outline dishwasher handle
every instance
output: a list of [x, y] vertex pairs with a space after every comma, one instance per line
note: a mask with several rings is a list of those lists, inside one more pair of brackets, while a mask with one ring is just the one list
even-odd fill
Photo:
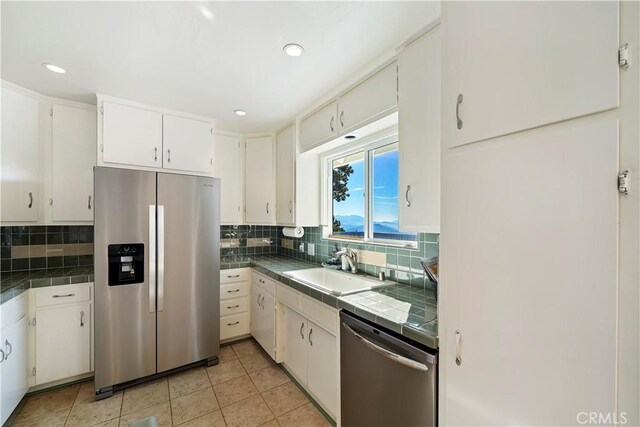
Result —
[[415, 361], [385, 349], [384, 348], [373, 343], [357, 333], [349, 326], [346, 323], [342, 322], [343, 327], [369, 349], [381, 355], [386, 358], [410, 368], [424, 372], [428, 372], [428, 367], [424, 364]]

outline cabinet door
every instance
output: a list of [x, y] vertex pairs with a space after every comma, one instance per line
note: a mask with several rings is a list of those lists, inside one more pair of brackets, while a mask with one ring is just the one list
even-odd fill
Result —
[[333, 102], [304, 119], [300, 123], [300, 153], [305, 152], [315, 147], [337, 135], [338, 130], [337, 113], [337, 102]]
[[5, 359], [0, 365], [0, 371], [1, 377], [0, 384], [0, 399], [1, 423], [3, 424], [11, 414], [26, 393], [28, 388], [28, 379], [29, 375], [28, 368], [28, 316], [25, 316], [12, 326], [5, 328], [2, 332], [0, 347], [4, 353]]
[[307, 338], [308, 344], [308, 367], [307, 384], [309, 388], [328, 409], [336, 416], [338, 412], [339, 392], [339, 368], [337, 338], [312, 322], [307, 320], [309, 329]]
[[163, 114], [163, 168], [168, 169], [195, 172], [211, 175], [213, 167], [213, 156], [214, 144], [213, 127], [211, 122]]
[[109, 102], [103, 102], [103, 162], [160, 168], [162, 165], [162, 113], [141, 108]]
[[38, 115], [39, 103], [37, 98], [33, 97], [3, 86], [2, 90], [1, 139], [1, 171], [0, 188], [2, 200], [0, 216], [3, 222], [34, 222], [38, 220], [38, 179], [39, 161], [38, 138]]
[[288, 307], [285, 307], [285, 329], [285, 337], [284, 362], [291, 371], [295, 374], [299, 381], [305, 384], [307, 383], [307, 328], [306, 319]]
[[260, 288], [254, 284], [252, 284], [250, 294], [250, 314], [251, 334], [260, 344], [262, 339], [261, 335], [262, 311], [260, 305], [260, 301], [263, 295]]
[[407, 47], [398, 55], [398, 67], [399, 159], [399, 193], [402, 198], [399, 202], [399, 225], [402, 230], [439, 233], [440, 219], [440, 181], [441, 145], [440, 130], [441, 92], [440, 88], [441, 62], [440, 58], [441, 48], [440, 28], [436, 28]]
[[246, 146], [246, 222], [257, 224], [273, 224], [275, 220], [274, 187], [274, 166], [273, 139], [269, 137], [247, 139]]
[[91, 307], [90, 303], [83, 303], [38, 310], [36, 314], [36, 384], [41, 384], [82, 374], [90, 371], [90, 353]]
[[262, 313], [260, 317], [261, 321], [261, 332], [260, 334], [262, 339], [261, 344], [270, 357], [275, 360], [276, 335], [275, 310], [276, 302], [275, 297], [270, 294], [263, 291], [263, 296], [260, 304]]
[[54, 104], [52, 121], [51, 164], [51, 214], [52, 221], [93, 221], [93, 167], [96, 163], [96, 112], [91, 110], [63, 105]]
[[[453, 130], [446, 144], [451, 147], [536, 127], [617, 107], [618, 103], [618, 2], [443, 2], [443, 38], [446, 42], [443, 54], [446, 79], [444, 97], [444, 126]], [[455, 117], [459, 111], [460, 123]]]
[[349, 91], [339, 98], [338, 105], [339, 109], [338, 120], [340, 131], [352, 130], [357, 128], [393, 109], [397, 106], [397, 64], [394, 62]]
[[293, 225], [295, 222], [294, 216], [295, 172], [296, 152], [295, 143], [295, 125], [291, 125], [277, 135], [276, 140], [276, 203], [277, 223], [281, 225]]
[[216, 134], [214, 146], [214, 176], [221, 178], [221, 224], [241, 224], [243, 221], [243, 188], [244, 164], [240, 139], [238, 137]]

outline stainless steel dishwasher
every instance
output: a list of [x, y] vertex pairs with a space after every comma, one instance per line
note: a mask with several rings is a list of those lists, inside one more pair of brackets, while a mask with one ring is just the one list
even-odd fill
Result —
[[340, 338], [341, 388], [341, 422], [344, 427], [360, 426], [401, 427], [418, 426], [437, 426], [437, 352], [419, 348], [416, 344], [398, 334], [384, 330], [378, 326], [343, 310], [340, 314], [341, 324]]

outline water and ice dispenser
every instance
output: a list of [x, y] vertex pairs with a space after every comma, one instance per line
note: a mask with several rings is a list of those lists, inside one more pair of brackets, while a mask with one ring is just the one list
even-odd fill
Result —
[[144, 244], [140, 243], [134, 243], [132, 244], [114, 244], [108, 245], [108, 258], [109, 262], [108, 275], [108, 286], [131, 285], [129, 284], [144, 283]]

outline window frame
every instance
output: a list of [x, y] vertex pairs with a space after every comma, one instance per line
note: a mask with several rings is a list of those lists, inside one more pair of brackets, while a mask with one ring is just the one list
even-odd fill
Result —
[[[400, 232], [410, 234], [416, 234], [416, 240], [403, 240], [374, 238], [372, 217], [373, 201], [373, 175], [371, 171], [374, 151], [379, 148], [398, 143], [399, 150], [399, 140], [397, 130], [394, 133], [371, 138], [364, 138], [346, 149], [345, 148], [333, 150], [322, 158], [323, 165], [322, 169], [326, 178], [322, 197], [325, 205], [324, 211], [324, 218], [323, 237], [329, 240], [347, 243], [354, 243], [393, 246], [411, 249], [418, 248], [417, 233], [409, 232]], [[364, 182], [365, 188], [364, 193], [365, 197], [364, 208], [364, 234], [363, 238], [333, 235], [333, 196], [332, 192], [333, 180], [333, 160], [363, 152], [364, 156]]]

